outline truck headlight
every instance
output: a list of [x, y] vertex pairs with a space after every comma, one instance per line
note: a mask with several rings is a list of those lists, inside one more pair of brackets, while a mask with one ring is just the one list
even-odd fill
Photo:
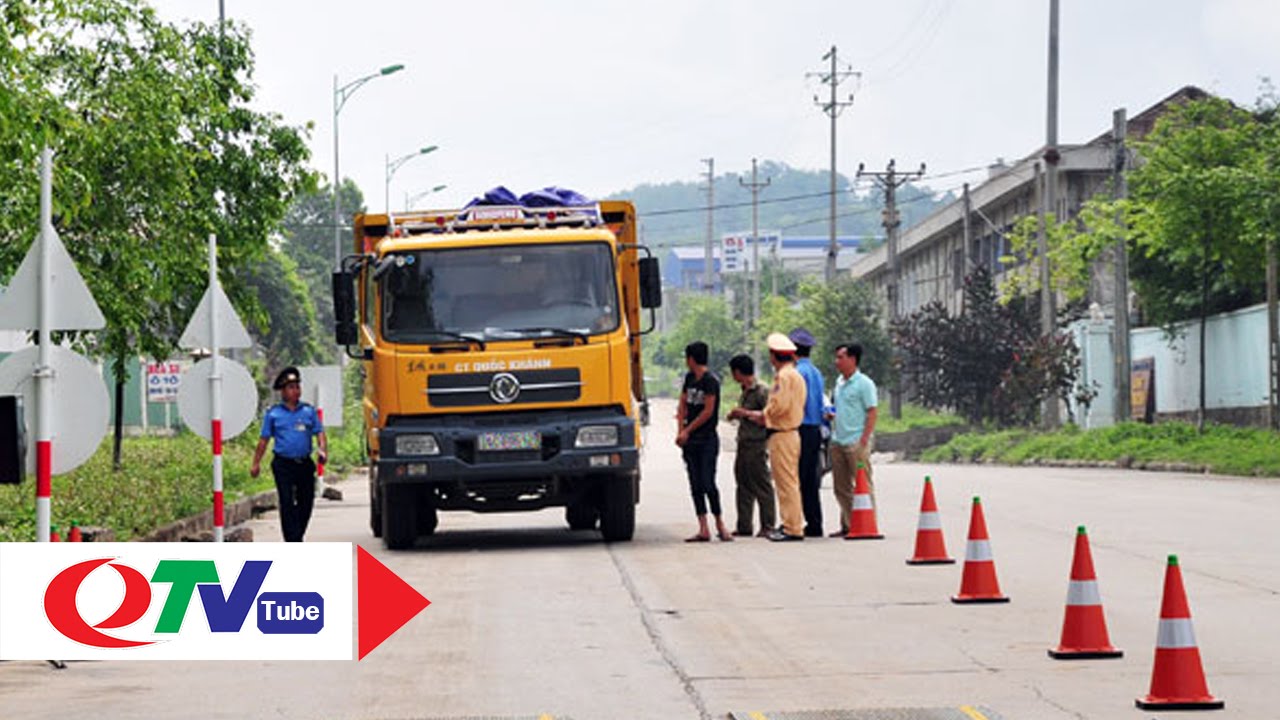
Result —
[[428, 434], [408, 434], [404, 435], [396, 435], [394, 444], [396, 456], [411, 456], [434, 455], [440, 454], [439, 445], [434, 435]]
[[592, 426], [585, 426], [578, 429], [575, 444], [575, 448], [584, 448], [607, 447], [618, 445], [618, 428], [614, 425], [594, 425]]

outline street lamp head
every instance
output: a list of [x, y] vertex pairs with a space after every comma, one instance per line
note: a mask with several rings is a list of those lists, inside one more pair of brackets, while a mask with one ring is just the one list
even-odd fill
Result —
[[404, 64], [395, 64], [381, 68], [380, 73], [382, 76], [389, 75], [404, 69]]
[[438, 145], [430, 145], [420, 149], [419, 154], [427, 154], [432, 152], [438, 149]]

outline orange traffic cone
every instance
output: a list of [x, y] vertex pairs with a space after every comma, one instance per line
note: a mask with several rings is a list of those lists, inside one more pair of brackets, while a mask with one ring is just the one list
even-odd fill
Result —
[[883, 539], [877, 528], [876, 513], [872, 502], [870, 486], [864, 464], [859, 462], [856, 470], [854, 495], [852, 505], [849, 530], [844, 540]]
[[924, 480], [924, 484], [914, 553], [913, 557], [906, 560], [906, 564], [953, 564], [956, 560], [947, 555], [941, 523], [932, 487], [931, 478], [927, 475]]
[[61, 540], [57, 525], [50, 525], [50, 533], [49, 542], [60, 542]]
[[1008, 602], [1009, 598], [1001, 594], [999, 587], [988, 535], [979, 497], [974, 496], [960, 592], [950, 599], [955, 603], [999, 603]]
[[67, 541], [70, 542], [82, 542], [82, 534], [78, 523], [73, 521], [69, 531]]
[[1058, 659], [1094, 659], [1123, 657], [1123, 651], [1113, 647], [1110, 643], [1085, 526], [1078, 526], [1064, 619], [1060, 642], [1057, 649], [1048, 650], [1049, 656]]
[[1226, 704], [1209, 694], [1196, 641], [1177, 556], [1169, 555], [1166, 573], [1151, 686], [1148, 696], [1135, 700], [1137, 707], [1146, 710], [1171, 709], [1222, 709]]

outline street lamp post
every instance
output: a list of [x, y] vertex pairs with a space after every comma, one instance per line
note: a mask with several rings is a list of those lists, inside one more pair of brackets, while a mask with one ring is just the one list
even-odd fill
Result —
[[406, 163], [415, 158], [432, 152], [439, 148], [435, 145], [431, 145], [424, 147], [393, 160], [390, 159], [389, 155], [386, 156], [386, 165], [384, 193], [384, 205], [386, 213], [390, 213], [389, 188], [391, 179], [397, 170]]
[[332, 180], [334, 228], [333, 228], [335, 268], [340, 268], [341, 260], [341, 238], [342, 217], [340, 201], [339, 148], [339, 113], [352, 94], [367, 82], [375, 78], [392, 74], [405, 68], [403, 64], [396, 64], [381, 68], [378, 72], [372, 73], [352, 81], [339, 87], [337, 74], [334, 75], [333, 108], [334, 171]]
[[411, 195], [406, 191], [405, 198], [404, 211], [408, 211], [417, 201], [427, 196], [445, 189], [449, 186], [445, 184], [439, 184], [430, 189]]

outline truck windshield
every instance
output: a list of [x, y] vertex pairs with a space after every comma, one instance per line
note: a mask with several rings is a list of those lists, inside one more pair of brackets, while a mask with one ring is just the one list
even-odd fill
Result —
[[494, 340], [600, 334], [617, 329], [620, 319], [612, 253], [605, 242], [409, 251], [395, 256], [381, 282], [383, 336], [389, 341], [418, 343], [455, 342], [458, 335]]

